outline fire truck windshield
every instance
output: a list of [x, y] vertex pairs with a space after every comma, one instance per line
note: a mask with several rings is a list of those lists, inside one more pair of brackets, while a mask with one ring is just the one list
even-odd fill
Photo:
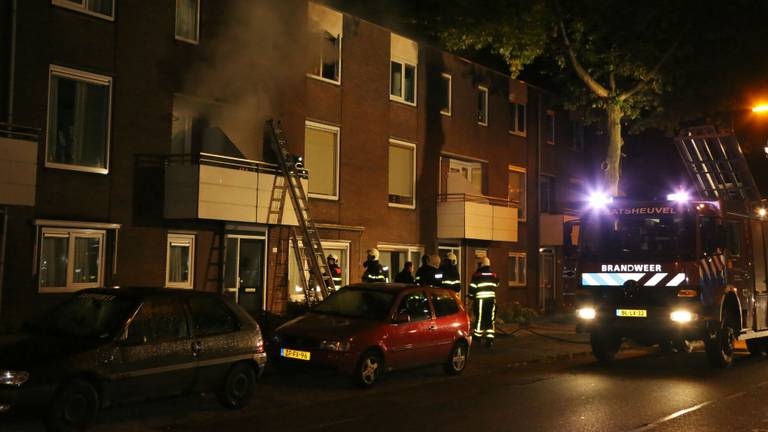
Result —
[[583, 224], [584, 228], [580, 245], [580, 254], [584, 257], [608, 259], [613, 258], [631, 258], [688, 257], [694, 255], [695, 249], [694, 223], [693, 217], [683, 214], [610, 214], [594, 215], [585, 219]]

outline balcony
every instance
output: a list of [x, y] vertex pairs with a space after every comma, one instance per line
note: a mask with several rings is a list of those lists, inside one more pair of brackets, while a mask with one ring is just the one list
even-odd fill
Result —
[[35, 206], [38, 147], [39, 136], [36, 130], [4, 124], [0, 124], [0, 205], [10, 205]]
[[438, 227], [437, 234], [439, 239], [470, 239], [515, 242], [518, 240], [518, 208], [516, 203], [499, 198], [461, 193], [439, 195], [437, 210]]
[[578, 229], [574, 233], [574, 229], [569, 222], [578, 221], [578, 217], [565, 214], [550, 214], [542, 213], [540, 216], [540, 246], [562, 246], [566, 243], [566, 236], [571, 236], [570, 244], [574, 245], [577, 244], [578, 234]]
[[[282, 214], [268, 212], [274, 191], [278, 198], [281, 190], [274, 187], [282, 185], [284, 178], [276, 165], [263, 162], [205, 153], [198, 155], [178, 155], [167, 157], [165, 167], [165, 185], [164, 214], [167, 219], [202, 219], [277, 225], [298, 225], [291, 201], [287, 189]], [[302, 180], [306, 191], [306, 180]]]

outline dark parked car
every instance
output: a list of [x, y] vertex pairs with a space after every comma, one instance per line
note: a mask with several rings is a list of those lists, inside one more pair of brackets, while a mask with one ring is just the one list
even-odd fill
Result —
[[448, 374], [460, 374], [465, 368], [471, 343], [470, 320], [455, 292], [446, 289], [399, 284], [356, 284], [342, 288], [306, 314], [277, 328], [268, 348], [270, 356], [278, 368], [288, 368], [299, 365], [330, 366], [343, 373], [351, 375], [358, 385], [365, 388], [373, 386], [383, 371], [433, 364], [442, 364]]
[[65, 430], [86, 428], [95, 417], [99, 409], [113, 402], [138, 400], [193, 391], [214, 391], [226, 407], [242, 407], [251, 398], [266, 361], [260, 328], [246, 312], [229, 300], [219, 295], [185, 290], [142, 288], [90, 289], [77, 292], [42, 318], [24, 326], [24, 334], [0, 337], [0, 408], [7, 409], [14, 405], [46, 407], [45, 421], [49, 430]]

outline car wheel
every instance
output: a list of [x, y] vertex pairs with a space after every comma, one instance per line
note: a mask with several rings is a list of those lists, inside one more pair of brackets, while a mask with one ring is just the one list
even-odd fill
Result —
[[731, 366], [734, 358], [734, 351], [735, 331], [730, 319], [727, 315], [721, 322], [713, 325], [714, 328], [710, 329], [705, 340], [705, 348], [708, 359], [711, 366], [719, 368], [727, 368]]
[[372, 388], [375, 385], [382, 373], [384, 368], [384, 363], [380, 354], [374, 350], [369, 350], [362, 354], [359, 359], [355, 372], [354, 380], [359, 387], [366, 389]]
[[446, 373], [450, 375], [458, 375], [462, 373], [466, 366], [469, 355], [469, 351], [467, 343], [464, 341], [457, 341], [454, 345], [444, 366]]
[[748, 350], [752, 356], [759, 357], [765, 357], [768, 352], [768, 339], [764, 338], [756, 338], [752, 339], [747, 339], [746, 343]]
[[590, 333], [590, 342], [593, 354], [598, 361], [602, 363], [609, 363], [613, 361], [621, 346], [622, 341], [621, 337], [610, 332], [604, 331]]
[[49, 407], [45, 422], [46, 430], [54, 432], [83, 430], [90, 426], [97, 416], [99, 405], [99, 394], [92, 384], [82, 380], [73, 380], [60, 387], [54, 396]]
[[224, 407], [236, 409], [246, 406], [254, 394], [256, 383], [256, 375], [252, 365], [240, 362], [232, 366], [226, 377], [222, 387], [217, 395], [220, 402]]

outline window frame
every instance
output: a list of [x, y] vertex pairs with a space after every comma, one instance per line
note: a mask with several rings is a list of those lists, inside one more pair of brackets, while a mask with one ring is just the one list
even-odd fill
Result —
[[[37, 263], [38, 287], [38, 293], [44, 294], [51, 293], [67, 293], [76, 291], [87, 288], [98, 288], [104, 286], [104, 280], [106, 248], [106, 230], [42, 227], [40, 234], [40, 239]], [[43, 255], [42, 249], [46, 237], [64, 238], [68, 238], [67, 251], [66, 281], [64, 287], [42, 287], [40, 278]], [[100, 242], [98, 261], [98, 277], [96, 282], [88, 283], [77, 283], [73, 281], [74, 265], [74, 256], [77, 238], [98, 238]]]
[[[544, 213], [553, 214], [555, 207], [555, 183], [556, 177], [553, 175], [545, 173], [541, 173], [539, 180], [540, 184], [539, 191], [539, 213]], [[541, 187], [544, 183], [548, 184], [546, 201], [544, 200], [542, 195], [545, 189]], [[544, 206], [545, 201], [547, 204], [547, 211], [545, 211]]]
[[[508, 133], [515, 135], [523, 137], [527, 137], [527, 105], [514, 102], [509, 102], [510, 107], [514, 107], [514, 112], [511, 116], [511, 127]], [[522, 106], [524, 120], [521, 128], [518, 119], [519, 115], [519, 111]]]
[[570, 149], [575, 152], [583, 152], [585, 143], [585, 124], [580, 120], [571, 120], [571, 142]]
[[[411, 205], [395, 203], [389, 202], [389, 189], [388, 192], [388, 206], [393, 208], [416, 209], [416, 174], [417, 160], [416, 144], [411, 143], [393, 138], [389, 138], [388, 145], [388, 151], [390, 146], [393, 146], [412, 149], [413, 153], [412, 164], [412, 184], [411, 188], [413, 201]], [[388, 174], [391, 167], [388, 158]]]
[[527, 252], [508, 252], [508, 257], [507, 266], [511, 265], [509, 264], [509, 258], [515, 258], [516, 269], [519, 268], [519, 261], [522, 257], [524, 263], [523, 268], [523, 275], [522, 281], [518, 279], [513, 281], [514, 280], [509, 279], [509, 273], [507, 274], [508, 278], [508, 287], [527, 287]]
[[174, 39], [178, 41], [188, 43], [194, 45], [199, 45], [200, 37], [200, 26], [201, 4], [201, 0], [196, 0], [197, 4], [196, 11], [196, 23], [195, 33], [196, 39], [191, 39], [178, 35], [177, 31], [178, 15], [179, 0], [175, 0], [174, 19]]
[[400, 323], [403, 324], [408, 324], [420, 322], [425, 321], [430, 321], [435, 320], [435, 313], [433, 306], [431, 302], [430, 294], [427, 290], [420, 288], [406, 291], [397, 299], [394, 308], [394, 313], [392, 318], [397, 318], [400, 312], [401, 307], [407, 298], [415, 294], [421, 294], [426, 301], [427, 305], [429, 309], [429, 316], [425, 318], [417, 320], [413, 320], [413, 317], [409, 315], [412, 319], [406, 323]]
[[556, 145], [556, 135], [557, 131], [556, 124], [556, 115], [555, 110], [547, 109], [545, 115], [547, 119], [547, 124], [546, 126], [549, 132], [551, 129], [551, 141], [548, 136], [546, 136], [550, 134], [548, 132], [545, 136], [545, 140], [546, 144], [551, 145]]
[[306, 148], [307, 144], [306, 139], [306, 129], [310, 128], [327, 132], [331, 132], [335, 133], [336, 158], [334, 170], [335, 174], [335, 194], [331, 195], [321, 194], [309, 192], [312, 173], [308, 171], [309, 175], [307, 186], [307, 197], [332, 201], [338, 201], [340, 198], [340, 161], [341, 157], [340, 150], [340, 127], [312, 121], [310, 120], [305, 120], [304, 147], [304, 156], [306, 159]]
[[[338, 41], [338, 81], [326, 78], [321, 75], [317, 75], [311, 72], [307, 72], [306, 76], [313, 79], [330, 84], [337, 86], [341, 86], [342, 80], [342, 69], [343, 37], [343, 33], [336, 36]], [[320, 73], [322, 74], [323, 59], [322, 52], [319, 57]]]
[[[484, 105], [484, 115], [483, 117], [484, 121], [481, 121], [480, 116], [481, 112], [478, 111], [477, 124], [482, 126], [487, 127], [489, 123], [489, 90], [487, 86], [483, 85], [478, 85], [477, 89], [479, 97], [482, 93], [485, 95], [483, 103]], [[478, 109], [480, 108], [478, 105]]]
[[[389, 78], [389, 100], [415, 107], [417, 106], [418, 92], [418, 64], [414, 64], [407, 60], [395, 57], [390, 57]], [[406, 65], [412, 66], [414, 69], [414, 89], [413, 102], [407, 101], [405, 97], [405, 81], [406, 83], [405, 73]], [[397, 96], [392, 93], [392, 63], [396, 63], [400, 65], [401, 77], [401, 95]]]
[[[108, 174], [110, 166], [112, 114], [113, 88], [113, 78], [108, 76], [83, 71], [52, 64], [49, 66], [47, 98], [44, 167], [50, 168], [93, 173], [102, 174]], [[105, 158], [105, 168], [91, 167], [74, 164], [67, 164], [48, 161], [48, 151], [50, 144], [50, 131], [52, 127], [51, 105], [52, 103], [52, 86], [54, 76], [61, 78], [88, 83], [89, 84], [106, 86], [108, 90], [108, 101], [106, 133], [106, 141], [104, 146]]]
[[[171, 288], [192, 289], [194, 288], [196, 255], [195, 252], [196, 234], [169, 232], [166, 237], [166, 246], [165, 285], [166, 288]], [[189, 251], [189, 276], [187, 282], [171, 282], [170, 279], [171, 249], [173, 242], [188, 242]]]
[[[523, 181], [522, 190], [524, 196], [522, 201], [518, 205], [519, 213], [518, 222], [527, 222], [527, 209], [528, 211], [527, 202], [527, 168], [512, 165], [508, 165], [508, 176], [510, 172], [516, 172], [522, 174]], [[508, 194], [507, 198], [511, 201], [508, 189]], [[522, 204], [522, 207], [519, 205]]]
[[56, 6], [75, 11], [88, 15], [96, 17], [113, 22], [115, 21], [116, 12], [115, 8], [116, 4], [115, 0], [111, 0], [112, 4], [112, 15], [107, 15], [90, 10], [87, 6], [90, 2], [90, 0], [83, 0], [82, 4], [69, 0], [51, 0], [51, 3]]
[[450, 117], [452, 116], [452, 76], [447, 73], [441, 73], [441, 85], [446, 82], [448, 86], [447, 90], [448, 104], [447, 110], [441, 108], [439, 113], [445, 116]]
[[[299, 282], [299, 276], [295, 273], [298, 269], [298, 265], [292, 263], [295, 263], [296, 257], [293, 244], [289, 242], [288, 253], [288, 301], [295, 301], [302, 302], [306, 300], [304, 292], [296, 290]], [[351, 259], [350, 256], [350, 245], [351, 241], [345, 240], [321, 240], [321, 244], [327, 257], [328, 250], [341, 249], [345, 251], [344, 260], [340, 258], [342, 262], [337, 262], [342, 269], [343, 281], [343, 286], [348, 285], [352, 283], [349, 271]], [[298, 241], [301, 248], [301, 238]], [[306, 277], [309, 278], [309, 268]]]
[[[414, 245], [391, 243], [377, 243], [376, 247], [380, 252], [399, 253], [404, 253], [406, 257], [405, 261], [409, 261], [413, 262], [414, 270], [414, 276], [415, 274], [415, 270], [418, 269], [421, 264], [420, 258], [425, 254], [424, 252], [424, 247], [420, 245]], [[395, 275], [403, 269], [393, 269], [390, 265], [389, 272], [390, 276], [393, 280]], [[413, 259], [412, 254], [418, 254], [418, 259]]]

